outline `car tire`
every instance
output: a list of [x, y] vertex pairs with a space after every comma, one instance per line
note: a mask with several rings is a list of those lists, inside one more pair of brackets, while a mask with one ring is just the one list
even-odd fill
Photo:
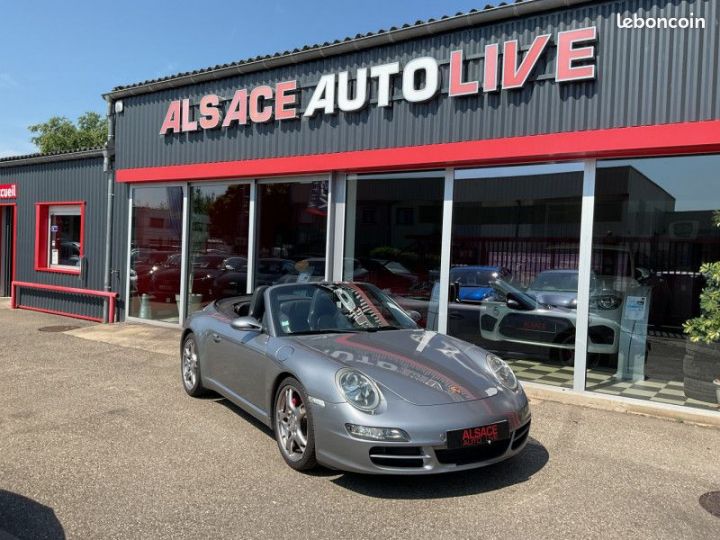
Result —
[[196, 338], [194, 334], [190, 333], [184, 338], [181, 350], [181, 378], [184, 388], [188, 395], [195, 397], [200, 397], [208, 393], [202, 384], [201, 369], [198, 354], [198, 347]]
[[[574, 366], [575, 360], [575, 348], [571, 349], [557, 349], [557, 358], [559, 362], [563, 364], [563, 366], [570, 367]], [[591, 369], [597, 367], [600, 362], [600, 354], [592, 353], [587, 353], [586, 358], [586, 367]], [[565, 337], [561, 342], [562, 344], [575, 346], [575, 335]]]
[[685, 376], [684, 379], [684, 392], [686, 397], [689, 398], [713, 404], [718, 403], [716, 390], [716, 386], [713, 382], [709, 382]]
[[316, 467], [315, 442], [312, 412], [304, 387], [298, 380], [292, 377], [288, 377], [279, 384], [273, 403], [273, 429], [280, 454], [288, 465], [293, 469], [299, 471], [307, 471]]

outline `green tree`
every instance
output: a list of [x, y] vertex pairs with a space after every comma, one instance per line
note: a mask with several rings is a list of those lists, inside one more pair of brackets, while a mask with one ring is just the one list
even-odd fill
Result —
[[99, 147], [104, 145], [107, 139], [107, 119], [94, 112], [87, 112], [79, 117], [76, 124], [65, 117], [53, 117], [45, 122], [29, 126], [30, 133], [37, 134], [31, 138], [32, 142], [37, 145], [41, 153], [48, 153], [70, 151], [81, 148]]
[[[700, 272], [706, 280], [706, 284], [700, 296], [701, 315], [686, 322], [683, 328], [693, 342], [715, 343], [720, 341], [720, 261], [702, 264]], [[720, 227], [720, 211], [715, 211], [714, 220], [716, 226]]]

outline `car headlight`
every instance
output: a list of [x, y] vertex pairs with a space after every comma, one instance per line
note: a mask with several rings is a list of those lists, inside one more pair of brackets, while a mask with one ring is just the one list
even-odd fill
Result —
[[622, 303], [622, 299], [615, 295], [609, 294], [605, 294], [594, 297], [591, 302], [591, 305], [595, 304], [594, 305], [601, 309], [606, 310], [613, 310], [618, 308]]
[[511, 390], [516, 390], [518, 387], [518, 381], [513, 371], [507, 363], [499, 357], [491, 353], [486, 354], [486, 362], [490, 370], [502, 385]]
[[374, 411], [380, 405], [382, 398], [382, 394], [374, 381], [359, 371], [349, 368], [345, 368], [338, 371], [336, 377], [336, 381], [338, 388], [345, 399], [348, 403], [359, 410], [370, 413]]

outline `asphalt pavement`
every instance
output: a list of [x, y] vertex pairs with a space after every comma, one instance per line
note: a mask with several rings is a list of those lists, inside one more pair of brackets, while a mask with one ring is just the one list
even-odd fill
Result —
[[297, 474], [284, 464], [270, 432], [226, 401], [218, 398], [192, 400], [181, 388], [177, 356], [139, 348], [129, 340], [125, 346], [79, 338], [52, 326], [87, 326], [76, 320], [23, 311], [11, 311], [3, 304], [0, 315], [0, 538], [185, 538], [207, 536], [234, 538], [640, 538], [720, 538], [720, 519], [707, 513], [697, 502], [704, 493], [720, 489], [720, 430], [685, 423], [535, 400], [532, 439], [525, 452], [511, 461], [476, 471], [430, 477], [371, 477], [321, 470], [313, 474]]

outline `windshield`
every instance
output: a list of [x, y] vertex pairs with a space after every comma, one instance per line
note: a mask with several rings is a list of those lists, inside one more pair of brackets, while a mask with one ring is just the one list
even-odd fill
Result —
[[340, 284], [300, 284], [275, 288], [270, 291], [269, 299], [274, 323], [279, 335], [293, 335], [341, 332], [375, 331], [389, 329], [413, 329], [417, 327], [411, 317], [390, 298], [373, 285], [362, 283], [342, 283]]
[[530, 285], [529, 289], [534, 291], [557, 292], [577, 292], [578, 288], [578, 272], [541, 272]]
[[465, 286], [490, 287], [490, 281], [497, 279], [499, 276], [498, 271], [494, 269], [480, 269], [464, 268], [462, 269], [451, 269], [450, 281]]

